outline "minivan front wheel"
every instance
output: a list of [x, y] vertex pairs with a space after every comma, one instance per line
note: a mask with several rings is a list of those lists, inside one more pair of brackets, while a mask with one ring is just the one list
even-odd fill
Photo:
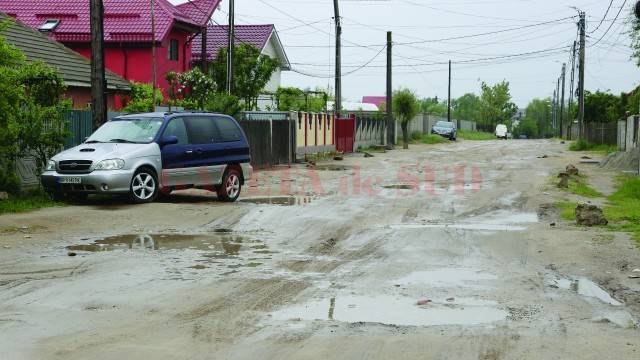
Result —
[[158, 187], [157, 176], [154, 171], [147, 168], [141, 168], [136, 171], [132, 179], [130, 188], [129, 199], [134, 203], [143, 203], [152, 202], [156, 197], [158, 193]]
[[240, 176], [238, 171], [234, 169], [227, 169], [224, 174], [222, 183], [219, 187], [217, 191], [218, 198], [223, 201], [228, 202], [232, 202], [236, 200], [239, 196], [241, 189], [241, 183]]

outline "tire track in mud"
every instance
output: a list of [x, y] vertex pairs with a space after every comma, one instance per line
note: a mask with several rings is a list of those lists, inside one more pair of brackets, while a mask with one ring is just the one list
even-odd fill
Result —
[[234, 343], [237, 339], [251, 334], [259, 330], [258, 324], [264, 313], [272, 310], [288, 302], [308, 287], [310, 283], [303, 281], [294, 281], [281, 278], [274, 279], [236, 280], [227, 280], [222, 284], [216, 283], [215, 288], [221, 287], [229, 292], [198, 305], [188, 311], [179, 313], [175, 316], [178, 321], [186, 323], [193, 338], [201, 339], [208, 343]]

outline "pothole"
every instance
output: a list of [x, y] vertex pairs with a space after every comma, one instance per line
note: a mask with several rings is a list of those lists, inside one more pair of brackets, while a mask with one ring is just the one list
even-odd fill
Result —
[[182, 250], [196, 250], [206, 252], [205, 256], [212, 258], [222, 259], [236, 256], [242, 253], [261, 255], [274, 253], [261, 241], [240, 235], [223, 232], [211, 234], [130, 234], [108, 237], [94, 241], [88, 244], [84, 244], [67, 246], [67, 250], [74, 251], [101, 252], [108, 251], [137, 251], [148, 250], [159, 251]]
[[555, 287], [566, 290], [569, 290], [585, 297], [594, 298], [614, 306], [620, 306], [623, 304], [616, 300], [607, 292], [597, 284], [586, 278], [582, 277], [580, 277], [573, 279], [553, 279], [549, 285]]
[[424, 303], [408, 297], [398, 296], [337, 296], [333, 298], [313, 301], [281, 310], [271, 314], [273, 319], [278, 321], [297, 320], [307, 320], [312, 321], [319, 320], [338, 321], [350, 323], [369, 322], [400, 326], [468, 325], [489, 323], [506, 319], [508, 312], [497, 308], [497, 302], [470, 298], [457, 298], [453, 301], [442, 299], [435, 299]]

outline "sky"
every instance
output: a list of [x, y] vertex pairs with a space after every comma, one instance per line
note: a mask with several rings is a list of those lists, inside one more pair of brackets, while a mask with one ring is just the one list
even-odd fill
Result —
[[[631, 10], [637, 0], [436, 0], [337, 0], [342, 24], [341, 49], [342, 101], [360, 102], [363, 96], [386, 96], [387, 31], [392, 33], [392, 87], [394, 91], [405, 87], [414, 91], [419, 98], [447, 99], [449, 62], [452, 61], [451, 96], [456, 98], [468, 93], [480, 95], [482, 82], [490, 86], [508, 81], [513, 102], [523, 109], [531, 100], [552, 97], [562, 74], [562, 64], [566, 63], [565, 96], [568, 100], [571, 80], [572, 45], [578, 41], [578, 9], [586, 14], [585, 88], [590, 91], [607, 91], [617, 95], [634, 89], [640, 82], [640, 69], [630, 57], [629, 21], [633, 16]], [[274, 24], [293, 70], [282, 72], [281, 85], [314, 90], [318, 87], [333, 90], [335, 82], [335, 26], [334, 0], [235, 0], [235, 25]], [[225, 25], [229, 22], [229, 0], [222, 0], [220, 8], [214, 12], [211, 23]], [[176, 5], [187, 0], [170, 0]], [[577, 85], [578, 72], [576, 68], [574, 78]]]

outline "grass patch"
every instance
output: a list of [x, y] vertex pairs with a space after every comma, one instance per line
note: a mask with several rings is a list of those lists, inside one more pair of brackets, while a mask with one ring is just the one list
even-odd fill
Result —
[[562, 219], [571, 221], [575, 221], [575, 209], [577, 205], [575, 202], [565, 201], [561, 202], [559, 202], [555, 203], [555, 204], [559, 211], [560, 215]]
[[9, 213], [16, 213], [25, 212], [37, 209], [58, 206], [65, 204], [54, 201], [41, 189], [35, 189], [33, 190], [29, 190], [18, 196], [13, 197], [13, 196], [6, 200], [0, 202], [0, 214]]
[[570, 144], [569, 149], [571, 151], [590, 151], [603, 152], [607, 154], [617, 151], [617, 145], [593, 144], [586, 141], [575, 141]]
[[449, 142], [450, 140], [439, 135], [431, 134], [427, 134], [420, 136], [422, 137], [418, 140], [420, 143], [427, 144], [437, 144]]
[[457, 136], [464, 139], [469, 140], [494, 140], [496, 139], [495, 135], [491, 133], [474, 131], [464, 130], [458, 130], [457, 132]]
[[568, 189], [571, 193], [585, 197], [592, 198], [600, 197], [604, 196], [603, 194], [594, 189], [590, 187], [586, 184], [586, 177], [583, 175], [576, 175], [571, 178], [569, 182], [569, 187]]
[[629, 232], [633, 232], [635, 241], [640, 245], [640, 178], [629, 176], [620, 176], [617, 180], [619, 185], [616, 191], [608, 197], [609, 203], [603, 210], [606, 218], [613, 224], [609, 225], [610, 229]]

